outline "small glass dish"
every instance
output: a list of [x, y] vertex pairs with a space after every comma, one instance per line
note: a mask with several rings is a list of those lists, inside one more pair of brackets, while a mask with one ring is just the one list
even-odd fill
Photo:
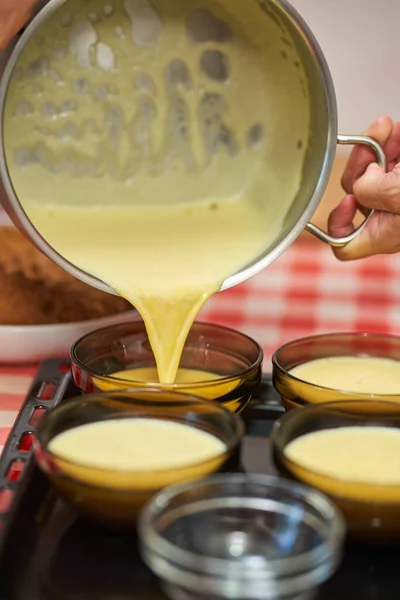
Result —
[[[148, 388], [144, 390], [134, 390], [90, 395], [73, 399], [44, 415], [39, 422], [34, 448], [37, 463], [49, 478], [63, 499], [74, 505], [81, 514], [111, 524], [122, 526], [135, 525], [139, 509], [150, 497], [164, 487], [182, 481], [194, 480], [220, 470], [232, 468], [238, 459], [244, 428], [240, 417], [217, 404], [183, 394]], [[222, 441], [226, 448], [225, 452], [211, 459], [181, 467], [147, 471], [119, 470], [89, 466], [83, 462], [73, 462], [60, 458], [49, 450], [49, 442], [59, 434], [85, 424], [122, 419], [153, 419], [178, 423], [209, 433]]]
[[301, 379], [289, 372], [296, 367], [313, 360], [334, 357], [346, 356], [353, 357], [367, 357], [391, 359], [400, 361], [400, 336], [368, 333], [336, 333], [311, 336], [292, 341], [280, 347], [273, 355], [273, 385], [280, 395], [286, 410], [309, 404], [352, 399], [400, 401], [400, 389], [398, 394], [370, 394], [351, 392], [341, 389], [339, 384], [337, 389], [315, 385]]
[[339, 507], [346, 519], [349, 538], [356, 540], [387, 543], [400, 540], [400, 485], [381, 485], [341, 479], [312, 470], [299, 465], [285, 455], [285, 450], [289, 443], [299, 437], [309, 433], [344, 427], [375, 426], [400, 429], [400, 405], [395, 402], [361, 400], [341, 401], [312, 405], [290, 411], [281, 417], [274, 425], [271, 436], [271, 440], [273, 447], [274, 461], [281, 475], [301, 483], [312, 486], [325, 494]]
[[315, 597], [319, 585], [331, 576], [341, 561], [345, 528], [343, 519], [336, 507], [319, 492], [278, 478], [261, 475], [227, 474], [211, 477], [189, 485], [174, 486], [160, 493], [143, 509], [138, 524], [142, 558], [160, 580], [166, 593], [174, 600], [228, 599], [233, 600], [307, 600]]
[[215, 400], [233, 412], [241, 413], [260, 384], [263, 355], [261, 347], [249, 337], [237, 331], [217, 325], [202, 323], [196, 323], [192, 326], [183, 351], [180, 368], [210, 373], [210, 379], [169, 385], [150, 381], [136, 381], [113, 376], [115, 373], [132, 369], [155, 369], [154, 358], [143, 322], [131, 322], [101, 329], [88, 334], [76, 342], [71, 350], [72, 372], [77, 386], [84, 392], [100, 391], [148, 386], [165, 390], [191, 394], [209, 400]]

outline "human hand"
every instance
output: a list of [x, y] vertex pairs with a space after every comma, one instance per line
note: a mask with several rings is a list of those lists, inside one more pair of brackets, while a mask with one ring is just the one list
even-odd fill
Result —
[[400, 122], [394, 123], [389, 117], [385, 116], [378, 119], [366, 130], [365, 134], [373, 138], [380, 143], [386, 155], [388, 163], [388, 170], [386, 174], [376, 163], [376, 157], [370, 149], [360, 146], [355, 147], [351, 154], [342, 178], [342, 186], [348, 194], [337, 208], [332, 211], [329, 219], [328, 228], [330, 235], [337, 237], [342, 237], [351, 234], [354, 230], [353, 220], [358, 208], [366, 214], [371, 208], [376, 210], [364, 229], [356, 238], [344, 247], [332, 249], [339, 260], [352, 260], [379, 254], [392, 254], [400, 251]]
[[25, 24], [29, 18], [32, 10], [38, 0], [0, 0], [0, 50], [4, 49], [13, 37]]

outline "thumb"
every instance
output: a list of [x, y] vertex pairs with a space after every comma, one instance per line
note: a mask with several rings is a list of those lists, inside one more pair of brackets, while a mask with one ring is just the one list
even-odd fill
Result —
[[328, 223], [328, 231], [331, 236], [339, 238], [340, 237], [344, 237], [353, 233], [354, 229], [353, 220], [357, 211], [357, 202], [355, 196], [350, 194], [344, 198], [340, 204], [334, 209], [330, 215]]
[[[346, 261], [358, 259], [379, 254], [390, 254], [400, 252], [400, 215], [382, 211], [377, 211], [371, 217], [364, 229], [350, 242], [343, 247], [338, 248], [332, 247], [333, 252], [338, 259], [342, 261]], [[344, 237], [351, 234], [355, 229], [352, 221], [357, 210], [357, 203], [356, 199], [353, 195], [349, 195], [342, 202], [331, 214], [328, 223], [328, 230], [329, 234], [335, 237]]]
[[[357, 211], [358, 205], [357, 201], [354, 195], [347, 195], [344, 199], [332, 212], [329, 218], [328, 225], [328, 230], [329, 234], [336, 238], [348, 236], [353, 233], [355, 229], [353, 221]], [[365, 228], [356, 238], [343, 247], [332, 247], [333, 252], [338, 259], [342, 261], [353, 260], [369, 256], [376, 252], [369, 231]]]

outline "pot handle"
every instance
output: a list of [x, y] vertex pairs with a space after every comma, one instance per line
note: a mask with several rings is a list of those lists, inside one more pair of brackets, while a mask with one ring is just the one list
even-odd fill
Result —
[[[363, 222], [354, 232], [347, 236], [338, 238], [333, 237], [312, 223], [307, 223], [306, 230], [308, 231], [322, 241], [334, 247], [342, 247], [346, 245], [358, 236], [363, 230], [375, 211], [371, 210]], [[367, 146], [373, 150], [377, 157], [377, 161], [379, 165], [383, 170], [387, 171], [387, 164], [386, 157], [383, 150], [377, 141], [370, 137], [359, 135], [338, 135], [337, 140], [338, 144], [345, 145], [354, 145], [359, 144]]]

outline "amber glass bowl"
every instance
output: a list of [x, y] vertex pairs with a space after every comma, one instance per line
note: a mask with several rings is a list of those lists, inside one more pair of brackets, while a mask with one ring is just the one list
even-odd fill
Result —
[[311, 405], [288, 412], [275, 423], [271, 437], [275, 464], [282, 475], [322, 491], [339, 507], [346, 518], [349, 537], [358, 540], [377, 542], [400, 542], [400, 470], [399, 474], [399, 485], [377, 485], [336, 478], [300, 466], [285, 456], [285, 448], [295, 439], [308, 433], [343, 427], [376, 426], [400, 429], [400, 404], [395, 402], [379, 401], [372, 403], [367, 400], [354, 400]]
[[117, 372], [138, 368], [155, 368], [155, 363], [143, 322], [128, 322], [95, 331], [83, 337], [75, 343], [71, 350], [72, 372], [77, 386], [84, 392], [104, 391], [148, 386], [165, 390], [191, 394], [209, 400], [215, 400], [233, 412], [242, 412], [260, 383], [263, 354], [261, 347], [249, 337], [237, 331], [217, 325], [202, 323], [195, 323], [190, 331], [182, 356], [180, 366], [186, 369], [211, 372], [210, 380], [187, 383], [167, 385], [152, 381], [138, 381], [112, 376]]
[[367, 394], [350, 392], [340, 388], [340, 381], [337, 389], [316, 385], [300, 379], [289, 372], [293, 369], [302, 364], [313, 360], [341, 356], [386, 358], [400, 361], [400, 337], [396, 336], [367, 333], [337, 333], [319, 335], [298, 339], [281, 346], [273, 356], [273, 384], [280, 395], [286, 410], [309, 404], [352, 399], [400, 401], [400, 392], [394, 395], [382, 394]]
[[[175, 483], [199, 479], [204, 476], [231, 468], [230, 463], [235, 463], [238, 454], [243, 433], [243, 425], [240, 417], [217, 404], [183, 394], [148, 388], [144, 390], [135, 390], [89, 395], [70, 400], [42, 417], [38, 429], [34, 446], [37, 463], [49, 478], [63, 499], [74, 505], [82, 515], [114, 525], [128, 526], [134, 525], [140, 508], [151, 496], [165, 487]], [[49, 450], [49, 442], [59, 434], [85, 424], [90, 424], [106, 420], [139, 419], [143, 418], [175, 422], [207, 432], [221, 440], [226, 448], [225, 452], [210, 460], [175, 469], [139, 471], [102, 469], [63, 459]]]

